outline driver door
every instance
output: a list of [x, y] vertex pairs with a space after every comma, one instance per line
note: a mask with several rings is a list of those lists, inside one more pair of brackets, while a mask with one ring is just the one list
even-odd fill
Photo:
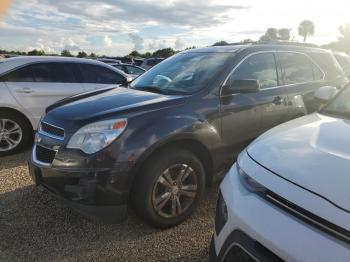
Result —
[[279, 102], [273, 100], [276, 98], [273, 90], [278, 86], [278, 77], [276, 63], [274, 53], [270, 52], [260, 53], [247, 56], [233, 72], [227, 80], [228, 86], [236, 80], [258, 80], [260, 87], [259, 91], [251, 93], [239, 92], [228, 95], [221, 95], [221, 102], [222, 124], [222, 138], [227, 150], [227, 154], [231, 159], [235, 156], [250, 142], [264, 131], [266, 126], [272, 126], [279, 121], [279, 117], [287, 112], [284, 108], [282, 111]]

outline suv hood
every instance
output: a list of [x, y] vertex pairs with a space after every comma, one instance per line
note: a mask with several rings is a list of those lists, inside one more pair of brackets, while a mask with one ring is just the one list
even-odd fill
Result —
[[297, 119], [281, 125], [271, 130], [264, 134], [256, 140], [248, 147], [247, 151], [251, 158], [266, 168], [283, 177], [309, 190], [322, 196], [338, 207], [350, 212], [350, 191], [349, 187], [350, 183], [350, 122], [346, 120], [330, 117], [316, 113]]
[[145, 112], [149, 110], [158, 110], [162, 108], [179, 104], [185, 101], [185, 96], [171, 96], [120, 87], [109, 90], [105, 90], [97, 94], [93, 93], [85, 93], [81, 99], [72, 98], [59, 102], [56, 108], [54, 104], [49, 110], [43, 121], [51, 123], [69, 130], [96, 120], [111, 117], [128, 114], [132, 112], [139, 111]]

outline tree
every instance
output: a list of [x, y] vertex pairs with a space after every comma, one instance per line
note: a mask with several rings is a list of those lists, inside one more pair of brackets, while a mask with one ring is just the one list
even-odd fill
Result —
[[177, 52], [171, 48], [163, 48], [165, 49], [160, 49], [154, 52], [152, 56], [156, 57], [160, 57], [167, 58], [175, 54]]
[[35, 49], [33, 50], [28, 52], [28, 55], [31, 56], [41, 56], [45, 55], [45, 52], [43, 50], [39, 50]]
[[89, 57], [94, 58], [96, 58], [97, 57], [95, 53], [91, 52], [93, 53], [90, 53]]
[[213, 46], [225, 46], [229, 44], [225, 41], [220, 41], [215, 43], [214, 42]]
[[350, 24], [346, 25], [339, 27], [339, 31], [341, 35], [338, 39], [338, 41], [331, 43], [322, 47], [330, 49], [337, 51], [344, 52], [350, 54]]
[[287, 41], [290, 40], [290, 29], [284, 28], [280, 29], [278, 31], [278, 38], [281, 40]]
[[315, 27], [313, 22], [309, 20], [305, 20], [301, 22], [298, 29], [299, 35], [303, 37], [304, 41], [305, 43], [309, 35], [314, 35], [315, 31]]
[[70, 57], [74, 56], [69, 52], [71, 51], [68, 50], [64, 50], [61, 52], [61, 56]]
[[129, 56], [134, 57], [142, 57], [142, 55], [137, 51], [136, 50], [132, 51], [129, 55]]
[[266, 35], [272, 40], [277, 40], [278, 38], [278, 30], [275, 28], [271, 28], [267, 29]]
[[275, 28], [269, 28], [262, 37], [261, 36], [259, 42], [266, 42], [277, 41], [278, 39], [278, 30]]
[[341, 35], [341, 39], [345, 39], [350, 40], [350, 24], [346, 24], [348, 25], [341, 26], [340, 25], [339, 30], [342, 36]]
[[86, 52], [82, 51], [78, 52], [78, 53], [77, 57], [82, 58], [84, 58], [88, 56]]

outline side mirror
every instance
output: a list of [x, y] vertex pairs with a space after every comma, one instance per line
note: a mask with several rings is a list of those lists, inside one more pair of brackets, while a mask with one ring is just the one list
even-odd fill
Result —
[[129, 84], [135, 79], [133, 77], [129, 76], [127, 76], [126, 80], [127, 84]]
[[324, 86], [315, 91], [314, 96], [317, 100], [321, 101], [321, 103], [325, 103], [332, 99], [337, 93], [338, 91], [336, 87], [330, 86]]
[[257, 80], [249, 79], [245, 79], [243, 80], [235, 80], [231, 83], [224, 84], [223, 91], [222, 91], [224, 95], [228, 95], [242, 93], [254, 93], [259, 91], [260, 87], [259, 81]]

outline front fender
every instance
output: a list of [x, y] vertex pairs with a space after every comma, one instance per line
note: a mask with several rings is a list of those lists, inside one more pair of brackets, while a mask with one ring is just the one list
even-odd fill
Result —
[[193, 141], [201, 144], [208, 152], [211, 156], [216, 155], [215, 152], [221, 143], [220, 132], [215, 126], [203, 120], [187, 117], [176, 116], [174, 117], [167, 117], [156, 121], [161, 121], [162, 125], [155, 125], [147, 124], [140, 126], [136, 129], [131, 131], [127, 138], [123, 142], [122, 152], [119, 156], [123, 158], [121, 161], [126, 161], [130, 163], [132, 175], [135, 175], [139, 169], [149, 156], [157, 150], [171, 144], [176, 146], [176, 142], [185, 141]]

